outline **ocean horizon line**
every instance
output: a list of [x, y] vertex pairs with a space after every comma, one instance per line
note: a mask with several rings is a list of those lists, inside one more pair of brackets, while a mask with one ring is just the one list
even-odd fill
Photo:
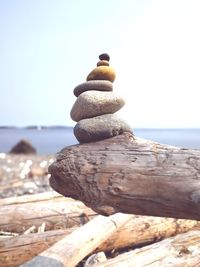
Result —
[[[24, 129], [31, 130], [33, 129], [37, 130], [54, 129], [73, 129], [74, 127], [75, 126], [63, 125], [30, 125], [24, 126], [6, 125], [0, 125], [0, 130], [3, 129]], [[133, 130], [160, 130], [158, 131], [167, 130], [200, 130], [200, 127], [132, 127]]]
[[[52, 126], [39, 126], [33, 125], [31, 126], [11, 128], [7, 127], [3, 128], [2, 129], [0, 125], [0, 152], [4, 152], [6, 153], [16, 144], [21, 140], [25, 139], [31, 142], [40, 155], [41, 154], [55, 153], [64, 147], [71, 145], [77, 144], [78, 142], [73, 132], [73, 127], [71, 126], [56, 125]], [[189, 148], [200, 149], [200, 128], [136, 128], [132, 128], [134, 135], [145, 139], [150, 140], [161, 143], [181, 147], [185, 147]]]

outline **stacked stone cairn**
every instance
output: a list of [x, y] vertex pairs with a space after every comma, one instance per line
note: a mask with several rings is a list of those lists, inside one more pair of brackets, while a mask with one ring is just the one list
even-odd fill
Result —
[[109, 62], [110, 58], [108, 54], [104, 53], [99, 56], [100, 61], [97, 63], [97, 67], [91, 71], [87, 77], [86, 82], [78, 85], [74, 90], [74, 94], [77, 98], [71, 110], [70, 114], [72, 119], [77, 123], [74, 128], [74, 134], [77, 139], [80, 143], [85, 143], [89, 142], [102, 140], [108, 138], [127, 132], [133, 133], [131, 127], [114, 113], [118, 111], [123, 107], [125, 103], [124, 99], [120, 96], [113, 92], [113, 83], [115, 79], [116, 75], [114, 70], [109, 66]]

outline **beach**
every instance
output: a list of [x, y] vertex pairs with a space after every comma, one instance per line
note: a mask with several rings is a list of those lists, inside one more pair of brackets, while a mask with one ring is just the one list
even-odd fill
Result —
[[[3, 266], [12, 266], [7, 264], [15, 262], [20, 264], [32, 259], [35, 255], [39, 255], [49, 249], [55, 250], [51, 246], [55, 246], [65, 238], [67, 240], [77, 231], [83, 231], [85, 234], [84, 226], [88, 227], [88, 239], [95, 240], [96, 235], [91, 239], [89, 233], [95, 223], [97, 233], [108, 217], [101, 216], [102, 222], [100, 221], [98, 226], [94, 219], [97, 214], [82, 203], [69, 198], [65, 198], [55, 192], [49, 185], [49, 178], [48, 167], [55, 161], [56, 153], [66, 146], [74, 145], [68, 141], [69, 145], [66, 145], [65, 140], [66, 131], [62, 132], [63, 139], [59, 138], [59, 134], [57, 131], [57, 137], [59, 140], [60, 148], [53, 146], [54, 141], [56, 144], [57, 139], [52, 139], [56, 132], [51, 132], [50, 137], [46, 136], [46, 145], [42, 137], [44, 148], [48, 149], [48, 153], [41, 153], [41, 147], [39, 149], [40, 153], [27, 155], [23, 154], [13, 154], [6, 152], [0, 152], [0, 197], [3, 202], [2, 211], [7, 210], [8, 211], [3, 223], [6, 227], [1, 231], [3, 252], [1, 252], [2, 259], [0, 261]], [[173, 235], [176, 241], [177, 228], [187, 240], [194, 238], [190, 234], [189, 230], [200, 227], [198, 221], [193, 220], [193, 225], [190, 221], [165, 218], [144, 216], [126, 215], [134, 218], [128, 222], [126, 228], [122, 228], [121, 238], [116, 231], [116, 240], [125, 240], [122, 245], [124, 254], [130, 252], [134, 253], [134, 249], [137, 245], [141, 251], [146, 248], [146, 239], [150, 240], [149, 254], [153, 250], [156, 245], [155, 240], [159, 241], [161, 246], [165, 246], [165, 241], [168, 242], [167, 238]], [[178, 143], [195, 148], [199, 147], [199, 130], [186, 132], [178, 131], [163, 131], [147, 130], [149, 131], [137, 132], [143, 139], [142, 133], [151, 139], [159, 136], [161, 140], [170, 144]], [[107, 241], [111, 248], [102, 248], [109, 261], [115, 260], [122, 251], [120, 251], [121, 247], [117, 248], [113, 242]], [[47, 133], [33, 130], [35, 140], [41, 141], [40, 137]], [[91, 258], [87, 257], [84, 259], [81, 258], [77, 267], [81, 267], [85, 266], [86, 260]], [[147, 224], [149, 228], [156, 229], [155, 232], [149, 230], [145, 231]], [[123, 220], [124, 213], [117, 213], [113, 216], [122, 216]], [[78, 214], [76, 208], [76, 202], [80, 206]], [[197, 232], [193, 234], [195, 239], [200, 234]], [[24, 257], [18, 257], [18, 253], [22, 253]], [[23, 133], [30, 133], [29, 130], [24, 130]], [[54, 153], [49, 153], [53, 150], [57, 151]], [[83, 247], [80, 241], [80, 249]], [[52, 235], [53, 241], [49, 240]], [[138, 236], [140, 236], [140, 240], [138, 242]], [[115, 223], [114, 229], [117, 230]], [[163, 240], [159, 239], [161, 235]], [[146, 234], [149, 233], [148, 239]], [[127, 229], [129, 231], [126, 236]]]
[[49, 180], [48, 167], [54, 160], [54, 155], [19, 155], [0, 153], [0, 198], [3, 198], [17, 196], [21, 196], [27, 194], [31, 194], [40, 193], [52, 190], [49, 185]]

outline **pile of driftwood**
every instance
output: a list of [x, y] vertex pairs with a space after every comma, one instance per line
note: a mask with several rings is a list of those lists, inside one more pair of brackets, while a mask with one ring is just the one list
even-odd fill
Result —
[[[0, 240], [0, 266], [8, 267], [21, 266], [75, 266], [81, 262], [83, 266], [174, 266], [199, 266], [200, 260], [200, 222], [193, 220], [189, 220], [155, 217], [123, 214], [119, 213], [106, 217], [97, 214], [81, 202], [69, 198], [65, 198], [57, 193], [49, 192], [40, 194], [18, 197], [14, 197], [0, 200], [0, 227], [1, 231]], [[106, 255], [112, 256], [107, 260]]]
[[[93, 267], [130, 266], [160, 266], [200, 266], [200, 151], [160, 145], [156, 143], [139, 139], [129, 134], [119, 136], [94, 143], [72, 146], [61, 151], [56, 160], [49, 169], [51, 174], [50, 183], [55, 190], [67, 197], [51, 192], [36, 195], [5, 199], [0, 200], [0, 266], [30, 266], [69, 267], [76, 266]], [[98, 214], [105, 214], [109, 216], [103, 216]]]

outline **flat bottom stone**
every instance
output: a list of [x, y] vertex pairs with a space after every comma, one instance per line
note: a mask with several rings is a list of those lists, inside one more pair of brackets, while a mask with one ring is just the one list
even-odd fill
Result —
[[125, 132], [129, 132], [132, 133], [132, 129], [131, 128], [124, 120], [120, 119], [117, 115], [113, 114], [106, 114], [104, 115], [103, 115], [87, 119], [80, 120], [75, 126], [74, 129], [74, 134], [77, 139], [80, 143], [85, 143], [89, 142], [102, 140], [108, 138], [122, 134]]

